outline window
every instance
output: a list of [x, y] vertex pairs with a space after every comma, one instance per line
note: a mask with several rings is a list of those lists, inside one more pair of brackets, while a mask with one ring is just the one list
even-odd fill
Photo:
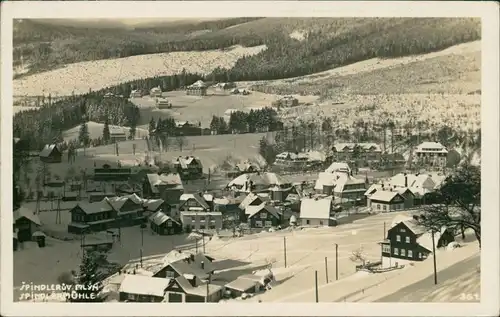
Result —
[[133, 294], [128, 294], [128, 299], [131, 300], [135, 300], [135, 295]]
[[422, 259], [422, 254], [420, 251], [418, 254], [419, 259]]
[[262, 221], [258, 220], [256, 221], [255, 222], [255, 226], [258, 227], [262, 227]]
[[200, 216], [199, 219], [200, 222], [204, 222], [205, 220], [205, 216]]
[[401, 249], [401, 254], [399, 255], [403, 256], [406, 256], [406, 250], [405, 249]]
[[405, 237], [405, 242], [408, 243], [410, 243], [410, 237], [408, 236]]
[[209, 229], [216, 229], [216, 226], [215, 225], [211, 225], [210, 224]]
[[398, 248], [394, 248], [393, 254], [395, 255], [399, 255], [399, 251]]
[[409, 258], [413, 258], [413, 254], [412, 250], [408, 250], [408, 256]]
[[399, 232], [405, 232], [407, 231], [403, 228], [399, 230], [401, 231]]
[[200, 230], [204, 230], [205, 229], [205, 225], [200, 225], [199, 228]]
[[166, 223], [167, 228], [168, 227], [172, 227], [172, 223], [169, 219]]
[[265, 227], [272, 227], [272, 221], [265, 221]]
[[382, 246], [382, 252], [385, 253], [390, 253], [390, 247], [391, 246], [384, 244]]
[[169, 278], [175, 278], [175, 272], [171, 271], [168, 271], [167, 269], [166, 273], [166, 277]]
[[265, 212], [261, 212], [260, 214], [260, 218], [263, 219], [267, 219], [267, 213]]
[[386, 211], [387, 209], [387, 205], [384, 204], [383, 206], [383, 210]]
[[381, 205], [379, 204], [377, 204], [377, 209], [380, 210], [381, 209]]
[[306, 220], [306, 224], [310, 225], [308, 224], [310, 224], [310, 220]]
[[396, 235], [396, 240], [397, 242], [401, 242], [401, 236], [400, 235]]
[[323, 221], [319, 221], [319, 224], [322, 225], [323, 225]]

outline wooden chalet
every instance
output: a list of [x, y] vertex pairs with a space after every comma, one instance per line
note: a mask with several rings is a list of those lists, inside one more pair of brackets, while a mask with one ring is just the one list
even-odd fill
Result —
[[14, 223], [13, 222], [14, 231], [17, 232], [17, 240], [20, 242], [28, 241], [32, 240], [33, 233], [34, 233], [40, 230], [41, 222], [38, 216], [31, 211], [23, 207], [21, 207], [14, 211], [13, 219]]
[[248, 224], [250, 228], [267, 228], [276, 227], [281, 224], [281, 220], [282, 216], [279, 210], [273, 206], [270, 205], [266, 202], [264, 202], [258, 206], [252, 205], [247, 206], [245, 210], [245, 214]]
[[62, 161], [62, 152], [56, 144], [51, 144], [49, 145], [45, 145], [45, 146], [39, 154], [40, 160], [41, 162], [46, 163], [61, 163]]
[[160, 235], [170, 235], [177, 234], [182, 232], [182, 225], [177, 221], [169, 216], [165, 213], [161, 211], [158, 211], [152, 215], [149, 219], [150, 225], [151, 230], [156, 233]]
[[200, 179], [203, 175], [203, 166], [199, 158], [192, 156], [188, 156], [184, 157], [180, 156], [173, 162], [174, 166], [182, 179]]
[[143, 197], [146, 198], [160, 199], [164, 200], [167, 204], [172, 205], [179, 204], [181, 195], [184, 193], [184, 189], [182, 179], [178, 173], [160, 174], [156, 174], [152, 173], [146, 175], [143, 182]]
[[[378, 244], [381, 244], [382, 267], [392, 267], [411, 262], [424, 260], [433, 252], [432, 233], [427, 229], [419, 225], [416, 218], [406, 217], [397, 217], [393, 222], [391, 227], [387, 232], [386, 239]], [[453, 230], [443, 227], [440, 231], [434, 233], [434, 238], [435, 248], [445, 247], [451, 242], [455, 241]]]

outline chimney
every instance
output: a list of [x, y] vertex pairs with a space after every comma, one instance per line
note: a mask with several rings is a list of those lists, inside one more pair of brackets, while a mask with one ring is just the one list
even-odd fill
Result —
[[205, 269], [205, 265], [204, 261], [201, 261], [201, 269], [205, 270], [203, 269]]
[[406, 173], [404, 174], [405, 180], [404, 187], [408, 187], [408, 178]]

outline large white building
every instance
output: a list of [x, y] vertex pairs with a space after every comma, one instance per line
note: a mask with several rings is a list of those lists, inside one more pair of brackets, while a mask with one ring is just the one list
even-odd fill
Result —
[[423, 164], [431, 167], [440, 168], [444, 168], [447, 163], [447, 157], [448, 151], [445, 146], [438, 142], [423, 142], [416, 148], [415, 152], [414, 161], [419, 162]]

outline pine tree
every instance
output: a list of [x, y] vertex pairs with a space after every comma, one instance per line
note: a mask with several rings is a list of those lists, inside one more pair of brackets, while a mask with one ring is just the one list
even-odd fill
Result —
[[103, 138], [104, 144], [108, 144], [110, 140], [110, 136], [109, 121], [110, 120], [106, 119], [104, 124], [103, 133]]
[[80, 127], [79, 134], [79, 140], [81, 144], [83, 144], [84, 147], [87, 147], [90, 143], [90, 137], [87, 123], [85, 122], [83, 122]]
[[104, 274], [100, 271], [99, 262], [101, 261], [98, 254], [93, 252], [84, 251], [82, 262], [79, 268], [79, 273], [75, 287], [70, 300], [73, 302], [101, 302], [105, 300], [100, 294], [103, 287], [100, 282], [104, 279]]

